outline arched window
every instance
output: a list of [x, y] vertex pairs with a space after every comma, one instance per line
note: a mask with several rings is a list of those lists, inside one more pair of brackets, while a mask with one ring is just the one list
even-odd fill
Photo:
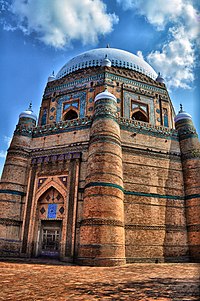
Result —
[[46, 125], [47, 115], [47, 108], [45, 108], [44, 107], [42, 116], [41, 121], [41, 125], [43, 125], [41, 126]]
[[164, 116], [164, 126], [167, 127], [169, 126], [168, 116], [168, 112], [167, 109], [164, 108], [163, 110]]
[[64, 119], [64, 121], [69, 120], [77, 119], [78, 117], [78, 115], [76, 111], [71, 109], [65, 114]]
[[141, 110], [139, 110], [135, 112], [132, 114], [132, 119], [145, 122], [148, 122], [148, 118], [147, 114], [144, 114], [146, 113]]

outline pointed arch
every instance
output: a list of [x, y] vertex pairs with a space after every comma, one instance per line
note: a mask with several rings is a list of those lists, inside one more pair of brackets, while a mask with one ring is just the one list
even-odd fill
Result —
[[69, 109], [65, 114], [63, 119], [64, 121], [76, 119], [78, 118], [78, 112], [77, 114], [76, 110], [72, 109]]
[[38, 201], [43, 194], [51, 187], [52, 187], [58, 191], [63, 197], [65, 199], [67, 195], [66, 187], [54, 179], [52, 180], [49, 179], [49, 181], [46, 181], [38, 190], [36, 194], [36, 197], [37, 203]]
[[38, 203], [43, 202], [49, 202], [47, 203], [54, 202], [62, 202], [63, 204], [64, 200], [64, 199], [62, 195], [54, 186], [50, 186], [47, 190], [43, 192], [43, 193], [38, 199]]
[[137, 108], [137, 109], [133, 111], [131, 118], [135, 120], [146, 122], [149, 122], [148, 114], [140, 108]]

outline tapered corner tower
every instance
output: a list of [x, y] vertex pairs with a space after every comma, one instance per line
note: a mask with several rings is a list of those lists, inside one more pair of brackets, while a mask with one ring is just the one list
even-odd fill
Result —
[[175, 126], [178, 131], [182, 161], [183, 175], [184, 180], [185, 196], [185, 204], [187, 225], [188, 241], [189, 252], [190, 260], [196, 262], [200, 262], [200, 223], [199, 225], [200, 217], [200, 205], [199, 207], [200, 199], [200, 144], [197, 133], [192, 121], [192, 117], [182, 109], [182, 104], [179, 113], [175, 118]]
[[120, 130], [117, 120], [117, 98], [106, 90], [96, 96], [95, 101], [93, 121], [91, 128], [88, 159], [87, 166], [87, 172], [83, 208], [83, 218], [81, 223], [80, 244], [79, 249], [78, 262], [85, 265], [102, 266], [124, 265], [126, 261], [125, 258], [125, 239], [124, 226], [123, 185], [122, 162], [122, 156]]
[[0, 240], [1, 246], [1, 255], [17, 256], [21, 253], [22, 232], [24, 208], [27, 190], [27, 182], [30, 166], [29, 158], [32, 135], [32, 130], [36, 123], [36, 115], [34, 114], [30, 105], [28, 109], [20, 114], [18, 123], [11, 142], [7, 155], [2, 175], [0, 186], [1, 208], [0, 206], [1, 226], [1, 238], [4, 238]]

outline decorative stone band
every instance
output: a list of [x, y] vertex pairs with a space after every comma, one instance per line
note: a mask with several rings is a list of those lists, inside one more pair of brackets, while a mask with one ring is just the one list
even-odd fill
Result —
[[115, 120], [117, 117], [117, 106], [115, 101], [111, 99], [100, 99], [96, 101], [95, 104], [94, 111], [95, 109], [94, 117], [93, 115], [94, 121], [97, 118], [108, 118], [110, 117]]
[[125, 84], [125, 87], [135, 88], [138, 89], [135, 91], [139, 92], [138, 91], [143, 94], [151, 95], [152, 97], [156, 93], [165, 94], [162, 96], [164, 99], [164, 95], [165, 95], [167, 99], [167, 92], [165, 88], [160, 87], [156, 87], [155, 85], [159, 85], [157, 82], [153, 81], [151, 82], [154, 84], [146, 84], [146, 83], [131, 79], [130, 77], [128, 78], [124, 76], [121, 76], [114, 74], [106, 72], [105, 75], [105, 79], [108, 79], [123, 83]]
[[[135, 92], [139, 92], [142, 94], [149, 96], [154, 96], [156, 92], [162, 94], [162, 99], [167, 99], [167, 93], [166, 89], [160, 86], [160, 84], [152, 80], [152, 85], [149, 81], [149, 84], [139, 81], [130, 78], [134, 76], [131, 73], [128, 79], [127, 76], [122, 76], [115, 74], [107, 72], [103, 72], [98, 74], [96, 73], [99, 72], [99, 68], [97, 69], [92, 69], [94, 70], [96, 74], [88, 77], [84, 77], [80, 79], [69, 81], [66, 83], [49, 87], [46, 88], [44, 96], [47, 97], [53, 92], [66, 91], [69, 90], [74, 89], [74, 87], [79, 88], [85, 88], [88, 83], [94, 81], [92, 82], [97, 81], [97, 82], [105, 80], [108, 82], [116, 81], [124, 84], [126, 88], [130, 88], [135, 90]], [[113, 68], [113, 72], [117, 71]], [[145, 81], [148, 79], [146, 78], [143, 80]], [[140, 78], [141, 76], [143, 74], [140, 74]], [[155, 85], [159, 85], [159, 87], [157, 86]], [[121, 69], [120, 72], [121, 74]], [[127, 74], [127, 69], [126, 72]], [[134, 73], [137, 74], [139, 73]]]
[[17, 195], [24, 196], [27, 194], [25, 193], [20, 191], [12, 190], [8, 190], [2, 189], [1, 188], [0, 193], [7, 194]]
[[162, 230], [172, 231], [175, 232], [186, 231], [186, 227], [185, 226], [167, 225], [144, 225], [129, 224], [125, 225], [125, 229], [132, 230], [155, 230], [153, 231]]
[[181, 158], [182, 160], [181, 153], [179, 152], [169, 152], [157, 150], [154, 150], [147, 148], [148, 149], [136, 148], [133, 149], [133, 148], [126, 145], [127, 146], [122, 145], [122, 148], [123, 152], [127, 152], [138, 156], [142, 156], [150, 158], [154, 158], [159, 159], [157, 158], [164, 159], [170, 159], [170, 161], [175, 161], [181, 163]]
[[192, 151], [186, 154], [183, 154], [182, 156], [182, 160], [193, 159], [200, 159], [200, 150], [192, 150]]
[[[67, 121], [60, 122], [36, 127], [32, 129], [28, 129], [23, 126], [17, 126], [15, 132], [16, 135], [20, 135], [27, 136], [35, 138], [36, 137], [40, 137], [45, 136], [62, 133], [63, 132], [67, 132], [77, 130], [81, 130], [86, 128], [90, 128], [92, 123], [92, 117], [90, 116], [84, 118]], [[151, 124], [122, 117], [118, 117], [116, 121], [116, 117], [109, 113], [107, 116], [100, 115], [102, 116], [96, 116], [96, 118], [111, 118], [119, 123], [122, 130], [126, 130], [131, 131], [135, 133], [139, 133], [150, 136], [154, 136], [166, 139], [172, 139], [177, 141], [179, 140], [178, 136], [178, 132], [177, 130], [166, 128], [168, 127], [155, 126]]]
[[137, 120], [128, 119], [123, 117], [119, 117], [118, 120], [121, 129], [132, 131], [136, 133], [139, 133], [151, 136], [160, 137], [160, 138], [176, 140], [177, 141], [179, 140], [178, 135], [178, 131], [173, 129], [167, 128], [168, 127], [155, 126], [151, 124], [145, 122], [135, 121]]
[[[19, 249], [18, 250], [9, 250], [0, 248], [0, 253], [13, 254], [14, 254], [17, 255], [15, 254], [19, 255]], [[18, 243], [18, 248], [19, 248], [19, 244]], [[16, 243], [15, 244], [16, 246]]]
[[178, 130], [183, 127], [188, 126], [192, 126], [193, 128], [193, 124], [191, 116], [190, 116], [189, 120], [188, 118], [184, 119], [186, 118], [181, 118], [181, 119], [175, 122], [176, 128]]
[[20, 243], [22, 241], [20, 240], [15, 240], [11, 239], [3, 238], [0, 237], [0, 241], [4, 241], [14, 243], [12, 242], [16, 243]]
[[17, 147], [16, 146], [14, 147], [11, 148], [11, 146], [8, 150], [9, 155], [13, 155], [17, 156], [17, 155], [24, 158], [29, 158], [30, 154], [30, 151], [26, 150], [25, 148]]
[[188, 225], [187, 228], [189, 232], [200, 232], [200, 224], [195, 224], [197, 225]]
[[198, 138], [198, 136], [196, 130], [193, 125], [187, 125], [183, 127], [182, 126], [179, 130], [178, 128], [179, 139], [180, 141], [191, 138]]
[[148, 193], [142, 192], [128, 191], [124, 190], [124, 194], [127, 195], [141, 196], [155, 198], [169, 199], [178, 200], [184, 200], [185, 198], [184, 196], [170, 195], [163, 195], [155, 193]]
[[[2, 200], [1, 198], [0, 202], [5, 203], [19, 203], [19, 201], [15, 200]], [[21, 202], [20, 200], [20, 204], [25, 204], [25, 202]]]
[[200, 198], [200, 194], [196, 194], [184, 196], [172, 195], [163, 195], [155, 193], [147, 193], [143, 192], [129, 191], [125, 190], [122, 186], [116, 184], [103, 182], [91, 182], [87, 184], [86, 183], [85, 188], [79, 188], [79, 192], [82, 193], [85, 191], [83, 190], [89, 187], [101, 186], [106, 187], [110, 187], [117, 188], [124, 192], [125, 195], [141, 196], [145, 197], [156, 198], [174, 200], [179, 200], [184, 201], [182, 200], [187, 200], [195, 198]]
[[200, 194], [193, 194], [185, 196], [185, 199], [188, 200], [196, 198], [200, 198]]
[[86, 219], [81, 221], [80, 224], [82, 226], [105, 226], [103, 225], [113, 226], [124, 227], [124, 223], [122, 221], [118, 220], [101, 219], [97, 218], [89, 218], [91, 219]]
[[53, 162], [68, 160], [75, 159], [80, 159], [81, 157], [81, 153], [79, 152], [69, 152], [71, 153], [60, 154], [56, 154], [43, 156], [37, 157], [32, 158], [31, 164], [39, 164]]
[[100, 142], [105, 143], [103, 142], [111, 143], [116, 145], [121, 146], [121, 144], [120, 140], [114, 137], [113, 137], [106, 135], [100, 135], [98, 136], [91, 136], [89, 144], [92, 145], [90, 144], [99, 143], [97, 142], [102, 143]]
[[88, 117], [77, 119], [48, 124], [43, 126], [34, 127], [33, 129], [27, 129], [26, 127], [21, 125], [17, 125], [16, 129], [14, 133], [14, 134], [32, 137], [37, 137], [44, 136], [61, 133], [62, 132], [66, 132], [76, 130], [74, 129], [79, 130], [90, 127], [92, 122], [92, 117], [88, 116]]
[[123, 187], [119, 185], [111, 183], [101, 182], [91, 182], [85, 185], [85, 190], [86, 188], [95, 187], [100, 187], [98, 186], [109, 187], [116, 188], [122, 191], [124, 191]]
[[11, 226], [20, 226], [22, 223], [22, 221], [12, 219], [6, 218], [0, 218], [0, 224]]
[[82, 87], [84, 84], [84, 89], [86, 84], [89, 82], [103, 80], [105, 78], [105, 74], [103, 73], [101, 73], [99, 74], [87, 77], [83, 77], [82, 79], [78, 79], [73, 81], [68, 81], [67, 83], [58, 85], [53, 87], [47, 87], [45, 91], [45, 96], [46, 96], [52, 93], [52, 92], [56, 92], [70, 89], [74, 89], [74, 87]]
[[116, 109], [116, 101], [113, 99], [102, 98], [97, 100], [96, 99], [95, 106], [96, 109], [100, 107], [101, 108], [107, 106], [108, 106], [114, 109], [115, 111]]

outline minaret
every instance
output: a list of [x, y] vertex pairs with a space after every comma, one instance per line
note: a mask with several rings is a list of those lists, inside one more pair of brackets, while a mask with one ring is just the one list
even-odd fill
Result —
[[181, 104], [180, 110], [175, 119], [175, 126], [178, 131], [179, 137], [182, 160], [183, 176], [184, 180], [185, 194], [185, 200], [186, 216], [187, 224], [188, 238], [189, 252], [190, 260], [195, 262], [200, 261], [200, 205], [199, 207], [200, 199], [200, 145], [197, 134], [192, 121], [192, 117], [187, 113], [183, 109]]
[[[32, 110], [32, 105], [30, 104], [29, 108], [20, 114], [18, 123], [8, 150], [0, 184], [0, 215], [3, 222], [3, 226], [1, 229], [0, 237], [5, 238], [1, 244], [1, 253], [12, 256], [18, 256], [21, 246], [21, 232], [26, 190], [27, 190], [29, 153], [32, 136], [32, 129], [36, 124], [37, 117]], [[9, 233], [9, 239], [7, 239], [6, 233]]]
[[78, 261], [80, 264], [96, 266], [108, 266], [121, 265], [125, 264], [125, 245], [124, 222], [123, 186], [122, 163], [122, 154], [120, 133], [120, 129], [117, 120], [117, 104], [116, 97], [106, 90], [95, 97], [95, 110], [91, 129], [89, 150], [88, 157], [86, 182], [84, 194], [83, 211], [83, 217], [80, 230], [80, 242], [78, 254]]

